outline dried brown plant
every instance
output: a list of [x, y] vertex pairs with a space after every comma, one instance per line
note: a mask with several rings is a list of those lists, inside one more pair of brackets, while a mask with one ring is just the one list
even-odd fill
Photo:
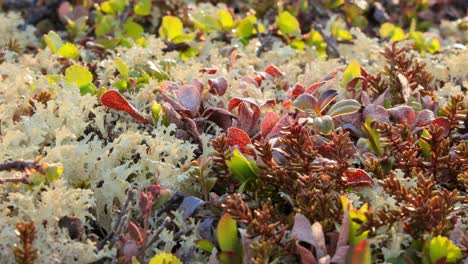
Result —
[[393, 224], [398, 221], [403, 221], [405, 231], [410, 234], [416, 239], [428, 233], [434, 236], [441, 235], [447, 235], [453, 227], [452, 219], [459, 208], [456, 208], [456, 204], [464, 199], [457, 190], [449, 191], [445, 188], [441, 189], [437, 189], [436, 182], [433, 177], [427, 177], [420, 173], [417, 176], [417, 182], [416, 186], [410, 187], [406, 187], [400, 183], [400, 181], [392, 175], [380, 183], [384, 190], [395, 198], [398, 206], [390, 208], [384, 208], [368, 213], [368, 222], [363, 224], [364, 229], [369, 229], [374, 230], [378, 227]]
[[17, 235], [20, 240], [20, 244], [15, 244], [15, 257], [16, 263], [21, 264], [32, 264], [37, 257], [39, 251], [33, 247], [33, 243], [35, 239], [36, 233], [35, 226], [33, 222], [25, 221], [23, 222], [17, 222], [16, 227]]
[[[404, 47], [398, 48], [396, 41], [390, 46], [386, 46], [382, 53], [387, 63], [383, 72], [376, 75], [377, 76], [369, 75], [367, 79], [373, 93], [377, 95], [382, 94], [389, 86], [392, 97], [392, 103], [395, 104], [403, 103], [406, 101], [404, 93], [406, 93], [405, 89], [409, 89], [411, 91], [415, 91], [419, 86], [423, 88], [418, 92], [423, 96], [428, 95], [432, 97], [435, 89], [432, 85], [433, 76], [425, 69], [425, 63], [418, 62], [414, 57], [407, 54], [409, 49], [408, 47]], [[401, 76], [405, 78], [408, 82], [407, 87], [401, 80]]]

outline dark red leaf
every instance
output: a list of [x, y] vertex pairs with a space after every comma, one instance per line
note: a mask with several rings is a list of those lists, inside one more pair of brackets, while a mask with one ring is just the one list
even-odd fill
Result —
[[250, 134], [255, 127], [257, 122], [260, 119], [254, 117], [255, 114], [253, 109], [247, 104], [247, 103], [243, 102], [239, 105], [238, 110], [238, 112], [237, 127], [249, 133]]
[[448, 136], [448, 135], [450, 131], [450, 121], [445, 117], [439, 117], [435, 119], [431, 122], [434, 125], [438, 126], [444, 129], [444, 136]]
[[269, 65], [265, 70], [265, 74], [266, 73], [274, 77], [277, 77], [284, 76], [284, 73], [277, 67], [273, 65]]
[[274, 112], [267, 112], [265, 115], [264, 119], [261, 124], [261, 133], [264, 138], [273, 128], [279, 120], [280, 119], [279, 115]]
[[112, 109], [126, 112], [132, 116], [137, 122], [142, 123], [148, 123], [148, 120], [147, 120], [140, 114], [138, 112], [118, 91], [114, 90], [109, 90], [104, 93], [100, 98], [101, 104]]
[[344, 173], [347, 180], [346, 186], [350, 186], [354, 187], [357, 186], [372, 186], [373, 182], [369, 175], [364, 170], [360, 169], [355, 169], [351, 170], [349, 169]]
[[208, 84], [210, 88], [209, 91], [211, 93], [220, 96], [224, 95], [228, 87], [228, 86], [226, 78], [222, 77], [218, 77], [220, 78], [213, 78], [208, 80]]
[[259, 106], [253, 99], [249, 98], [234, 98], [229, 101], [228, 106], [228, 111], [232, 111], [238, 107], [238, 126], [242, 127], [247, 133], [251, 133], [260, 118], [261, 110]]
[[247, 145], [252, 144], [250, 138], [246, 132], [240, 129], [234, 127], [230, 127], [229, 129], [228, 127], [227, 137], [229, 146], [238, 146], [238, 147], [242, 153], [250, 155], [254, 155], [252, 151], [247, 149]]
[[430, 123], [434, 120], [434, 114], [431, 110], [427, 109], [425, 109], [423, 110], [418, 112], [416, 118], [412, 123], [412, 127], [422, 127]]
[[279, 119], [279, 120], [270, 131], [266, 138], [270, 139], [273, 138], [278, 137], [282, 134], [280, 132], [282, 128], [288, 126], [292, 124], [293, 120], [293, 118], [287, 114], [283, 116]]
[[200, 72], [204, 74], [206, 73], [207, 74], [211, 74], [209, 75], [217, 73], [217, 69], [215, 68], [203, 68], [199, 70], [201, 71]]

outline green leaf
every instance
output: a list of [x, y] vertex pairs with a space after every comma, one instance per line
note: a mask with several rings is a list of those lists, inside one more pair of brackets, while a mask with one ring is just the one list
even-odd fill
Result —
[[295, 49], [299, 50], [303, 50], [304, 49], [306, 45], [305, 42], [299, 39], [295, 39], [291, 42], [290, 46]]
[[195, 243], [199, 248], [207, 252], [211, 253], [214, 248], [215, 248], [214, 244], [210, 241], [205, 239], [199, 239], [201, 240], [196, 240]]
[[103, 15], [105, 16], [98, 17], [96, 24], [95, 32], [96, 36], [100, 36], [108, 33], [112, 31], [113, 29], [113, 23], [115, 20], [115, 18], [111, 15]]
[[89, 94], [93, 95], [96, 94], [97, 90], [97, 89], [93, 83], [89, 83], [89, 84], [84, 85], [80, 87], [79, 87], [81, 96], [82, 95]]
[[185, 51], [184, 51], [179, 54], [181, 59], [184, 61], [188, 60], [188, 59], [197, 55], [198, 54], [198, 50], [195, 49], [191, 47], [190, 48]]
[[128, 79], [129, 75], [129, 69], [127, 65], [119, 58], [115, 58], [114, 61], [115, 64], [116, 62], [116, 67], [120, 74], [124, 79]]
[[276, 21], [280, 30], [283, 34], [287, 34], [295, 36], [299, 36], [301, 34], [300, 25], [297, 19], [287, 11], [282, 11], [278, 16]]
[[209, 32], [218, 31], [222, 29], [222, 25], [218, 18], [214, 16], [206, 14], [203, 13], [198, 15], [192, 19], [193, 23], [195, 24], [196, 28], [203, 32]]
[[322, 117], [317, 117], [313, 118], [313, 125], [318, 129], [321, 134], [325, 135], [329, 135], [334, 129], [335, 128], [334, 123], [331, 117], [327, 115]]
[[373, 152], [380, 156], [383, 155], [383, 148], [381, 147], [380, 136], [380, 135], [376, 129], [371, 126], [372, 118], [368, 116], [365, 121], [361, 129], [366, 135]]
[[440, 44], [438, 39], [437, 38], [433, 38], [428, 42], [427, 49], [428, 51], [433, 54], [434, 53], [438, 52], [440, 49]]
[[429, 252], [432, 263], [435, 263], [442, 258], [446, 256], [446, 263], [454, 263], [463, 257], [462, 256], [461, 249], [458, 247], [451, 241], [446, 237], [441, 236], [437, 236], [430, 241], [430, 246]]
[[78, 59], [80, 55], [78, 48], [73, 44], [68, 42], [58, 49], [57, 54], [65, 58], [76, 59]]
[[225, 10], [219, 10], [218, 13], [217, 12], [222, 28], [226, 31], [230, 31], [233, 27], [234, 29], [234, 21], [232, 16], [231, 13]]
[[123, 12], [128, 4], [128, 0], [110, 0], [102, 2], [102, 3], [100, 7], [102, 11], [108, 14], [112, 14], [112, 15]]
[[353, 99], [344, 99], [346, 100], [341, 100], [336, 103], [332, 106], [331, 107], [327, 114], [334, 118], [342, 115], [351, 114], [357, 112], [361, 107], [360, 103], [357, 101]]
[[257, 21], [256, 17], [252, 15], [249, 15], [240, 21], [238, 26], [237, 29], [237, 35], [242, 38], [249, 38], [254, 32], [254, 23], [258, 22]]
[[259, 169], [256, 163], [251, 159], [246, 157], [240, 153], [238, 149], [234, 149], [233, 153], [233, 157], [225, 162], [228, 168], [241, 183], [249, 182], [254, 183], [255, 179], [256, 179], [259, 172]]
[[83, 86], [91, 83], [93, 79], [93, 75], [89, 71], [87, 68], [77, 64], [76, 64], [67, 68], [65, 72], [65, 80], [67, 84], [75, 84], [79, 88]]
[[159, 29], [159, 33], [160, 37], [168, 40], [171, 41], [175, 38], [183, 34], [183, 24], [181, 20], [177, 17], [173, 16], [164, 16], [160, 27]]
[[344, 72], [343, 75], [343, 80], [342, 85], [343, 83], [343, 87], [346, 87], [349, 82], [355, 78], [361, 76], [361, 70], [359, 62], [358, 62], [355, 60], [353, 60], [347, 67]]
[[340, 196], [341, 202], [343, 208], [348, 208], [348, 204], [350, 205], [349, 210], [349, 234], [348, 238], [350, 244], [355, 246], [367, 239], [368, 231], [363, 232], [358, 235], [359, 230], [361, 225], [352, 219], [360, 220], [359, 221], [365, 224], [368, 220], [365, 214], [368, 210], [368, 204], [366, 203], [361, 206], [359, 210], [355, 209], [352, 204], [350, 200], [345, 196]]
[[124, 24], [123, 28], [127, 36], [133, 39], [137, 39], [142, 35], [144, 31], [143, 27], [139, 24], [135, 22], [131, 19], [128, 19]]
[[162, 119], [162, 124], [166, 126], [169, 125], [169, 121], [164, 113], [164, 112], [160, 104], [155, 101], [154, 100], [151, 108], [152, 116], [155, 122], [158, 122], [161, 117]]
[[134, 13], [137, 15], [142, 16], [146, 16], [150, 14], [151, 13], [152, 1], [150, 0], [139, 0], [137, 4], [134, 7]]
[[218, 223], [217, 228], [217, 235], [219, 246], [222, 251], [237, 251], [239, 245], [239, 241], [237, 233], [237, 223], [232, 217], [229, 213], [225, 213], [221, 218]]
[[318, 54], [321, 55], [326, 55], [326, 49], [327, 45], [323, 38], [323, 36], [317, 31], [313, 29], [312, 29], [309, 34], [309, 37], [307, 41], [307, 44], [316, 48]]
[[46, 35], [44, 35], [44, 40], [46, 44], [52, 52], [56, 53], [64, 44], [61, 38], [56, 32], [52, 31], [51, 31]]
[[430, 136], [430, 135], [427, 129], [423, 129], [421, 134], [421, 138], [418, 139], [418, 144], [423, 154], [426, 159], [429, 159], [430, 157], [431, 146], [430, 145], [424, 138], [429, 138]]

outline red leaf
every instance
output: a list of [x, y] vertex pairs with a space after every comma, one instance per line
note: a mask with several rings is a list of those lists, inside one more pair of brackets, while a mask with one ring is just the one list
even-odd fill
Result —
[[233, 127], [229, 127], [227, 133], [228, 142], [229, 146], [235, 146], [237, 145], [242, 153], [250, 155], [254, 155], [252, 151], [247, 149], [247, 145], [252, 144], [250, 138], [246, 132], [240, 129]]
[[445, 117], [439, 117], [435, 119], [431, 122], [434, 125], [438, 126], [444, 129], [444, 136], [448, 136], [448, 135], [450, 131], [450, 121]]
[[373, 182], [369, 175], [364, 170], [360, 169], [356, 169], [352, 170], [352, 171], [348, 169], [344, 174], [347, 179], [347, 181], [346, 185], [349, 186], [355, 187], [356, 186], [372, 186]]
[[322, 81], [315, 83], [308, 87], [305, 91], [305, 93], [313, 94], [314, 92], [324, 84], [326, 83], [325, 81]]
[[258, 87], [259, 86], [260, 86], [263, 80], [264, 79], [260, 76], [256, 76], [254, 79]]
[[128, 225], [128, 233], [133, 240], [134, 240], [139, 244], [143, 242], [143, 237], [141, 228], [134, 223], [135, 222], [130, 221]]
[[301, 94], [305, 92], [305, 87], [301, 84], [296, 84], [293, 89], [291, 93], [292, 94], [292, 98], [295, 99]]
[[200, 73], [207, 74], [214, 74], [218, 71], [217, 70], [216, 68], [202, 68], [201, 70], [200, 68]]
[[267, 112], [261, 125], [261, 133], [264, 138], [273, 128], [279, 120], [280, 119], [279, 115], [274, 112]]
[[244, 128], [247, 133], [251, 133], [260, 118], [261, 110], [259, 106], [255, 101], [250, 98], [234, 98], [229, 101], [228, 106], [228, 111], [232, 111], [236, 108], [239, 108], [238, 113], [238, 125]]
[[100, 98], [101, 103], [105, 106], [110, 108], [113, 109], [126, 112], [132, 116], [137, 122], [142, 123], [148, 123], [148, 121], [140, 114], [138, 112], [118, 91], [114, 90], [109, 90], [104, 93]]
[[284, 73], [277, 67], [273, 65], [269, 65], [265, 70], [266, 73], [274, 77], [277, 77], [284, 76]]
[[221, 77], [217, 78], [213, 78], [208, 80], [208, 84], [210, 88], [209, 92], [213, 94], [221, 96], [224, 95], [228, 87], [227, 81], [224, 77]]

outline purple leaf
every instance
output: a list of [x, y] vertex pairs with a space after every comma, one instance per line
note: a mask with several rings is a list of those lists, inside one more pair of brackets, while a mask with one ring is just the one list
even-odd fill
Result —
[[216, 95], [220, 96], [224, 95], [227, 90], [228, 86], [226, 78], [222, 77], [218, 77], [220, 78], [213, 78], [208, 80], [208, 84], [210, 88], [209, 92]]
[[379, 122], [382, 123], [388, 123], [389, 121], [389, 114], [387, 110], [382, 106], [373, 104], [368, 104], [364, 109], [363, 113], [363, 117], [364, 121], [367, 117], [371, 117], [373, 121]]
[[403, 105], [404, 106], [400, 106], [394, 107], [388, 110], [388, 112], [393, 119], [395, 123], [404, 123], [411, 124], [415, 118], [416, 116], [415, 112], [411, 107]]
[[193, 196], [188, 196], [186, 197], [185, 197], [179, 208], [183, 210], [182, 216], [184, 220], [191, 216], [196, 209], [201, 206], [205, 204], [205, 201], [202, 200]]

